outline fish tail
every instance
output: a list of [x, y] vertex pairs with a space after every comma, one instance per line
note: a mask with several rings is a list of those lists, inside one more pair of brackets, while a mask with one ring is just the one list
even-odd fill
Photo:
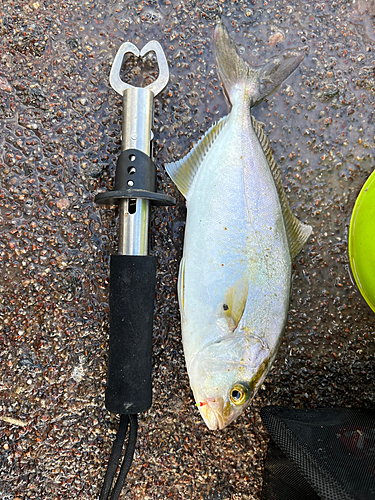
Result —
[[233, 94], [236, 87], [246, 85], [249, 90], [250, 101], [250, 105], [254, 106], [261, 102], [264, 98], [277, 89], [283, 82], [299, 65], [305, 57], [305, 48], [289, 49], [270, 59], [266, 63], [261, 66], [254, 67], [244, 60], [239, 53], [237, 45], [231, 37], [223, 23], [219, 22], [214, 31], [215, 55], [219, 73], [224, 86], [225, 91], [231, 103], [233, 99]]

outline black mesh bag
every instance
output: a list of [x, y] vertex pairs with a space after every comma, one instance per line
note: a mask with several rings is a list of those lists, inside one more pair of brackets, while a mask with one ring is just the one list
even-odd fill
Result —
[[272, 406], [261, 409], [261, 418], [271, 437], [266, 459], [263, 479], [262, 500], [375, 500], [375, 412], [368, 410], [358, 410], [342, 408], [335, 408], [311, 410], [300, 410]]

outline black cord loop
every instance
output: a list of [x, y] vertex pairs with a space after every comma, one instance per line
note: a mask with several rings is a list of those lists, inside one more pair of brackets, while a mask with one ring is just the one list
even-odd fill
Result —
[[[120, 419], [120, 423], [116, 437], [109, 460], [105, 477], [100, 495], [99, 500], [118, 500], [133, 459], [136, 444], [138, 423], [137, 414], [122, 414]], [[127, 433], [128, 427], [130, 427], [128, 441], [124, 457], [117, 479], [110, 497], [110, 492], [117, 469], [118, 468], [125, 439]]]

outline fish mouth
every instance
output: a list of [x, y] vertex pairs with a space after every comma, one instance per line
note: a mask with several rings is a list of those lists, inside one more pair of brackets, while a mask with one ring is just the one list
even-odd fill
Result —
[[226, 427], [227, 424], [223, 417], [224, 401], [223, 397], [217, 397], [213, 398], [206, 398], [199, 402], [199, 409], [203, 419], [210, 430], [220, 430]]

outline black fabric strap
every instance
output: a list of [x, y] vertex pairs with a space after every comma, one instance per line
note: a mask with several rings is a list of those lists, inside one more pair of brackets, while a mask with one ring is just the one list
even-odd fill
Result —
[[[131, 414], [129, 415], [121, 415], [119, 427], [109, 460], [107, 469], [99, 499], [100, 500], [118, 500], [121, 491], [125, 482], [126, 477], [131, 465], [136, 445], [138, 422], [136, 414]], [[110, 497], [110, 492], [117, 469], [118, 468], [127, 431], [130, 425], [128, 441], [124, 457], [117, 479]]]

